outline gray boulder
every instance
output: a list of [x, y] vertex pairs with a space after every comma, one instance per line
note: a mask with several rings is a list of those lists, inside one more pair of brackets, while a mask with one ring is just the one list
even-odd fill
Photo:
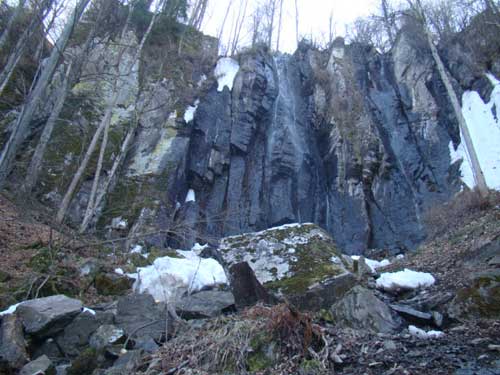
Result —
[[186, 319], [198, 319], [214, 317], [221, 314], [235, 305], [235, 300], [233, 295], [231, 292], [212, 290], [207, 291], [202, 291], [182, 298], [176, 306], [176, 310], [179, 316]]
[[125, 296], [118, 300], [117, 309], [115, 320], [115, 325], [124, 330], [126, 335], [131, 337], [137, 344], [147, 341], [150, 339], [158, 340], [165, 332], [166, 310], [164, 304], [156, 304], [151, 294], [134, 294]]
[[0, 330], [0, 374], [3, 371], [7, 372], [8, 370], [21, 368], [29, 359], [26, 349], [26, 343], [23, 334], [22, 324], [15, 314], [8, 314], [2, 318]]
[[22, 322], [26, 333], [30, 334], [39, 338], [49, 337], [63, 330], [82, 310], [83, 306], [81, 301], [67, 297], [63, 295], [56, 295], [27, 301], [18, 306], [16, 312]]
[[391, 304], [390, 307], [408, 322], [419, 325], [428, 325], [434, 323], [433, 315], [431, 313], [423, 312], [419, 311], [407, 306], [395, 304]]
[[80, 352], [83, 349], [88, 345], [91, 334], [99, 327], [99, 323], [95, 316], [89, 312], [83, 312], [76, 317], [70, 324], [65, 327], [63, 332], [56, 337], [56, 342], [66, 356], [72, 357], [76, 357]]
[[367, 330], [378, 333], [391, 333], [397, 330], [401, 323], [391, 314], [391, 309], [385, 303], [375, 296], [373, 292], [360, 286], [356, 286], [339, 301], [331, 307], [332, 314], [336, 323], [345, 326], [356, 329]]
[[91, 347], [95, 349], [101, 349], [111, 345], [117, 344], [123, 342], [125, 338], [124, 330], [113, 325], [102, 325], [95, 331], [91, 337], [89, 342]]
[[35, 360], [30, 362], [24, 366], [21, 370], [19, 374], [22, 375], [55, 375], [56, 371], [54, 366], [50, 359], [46, 355], [42, 355]]

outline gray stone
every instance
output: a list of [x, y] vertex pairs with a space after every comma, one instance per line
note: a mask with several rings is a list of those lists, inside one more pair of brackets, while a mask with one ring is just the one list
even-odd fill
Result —
[[331, 307], [332, 314], [336, 323], [340, 325], [350, 327], [356, 329], [369, 330], [373, 332], [392, 333], [400, 327], [400, 323], [397, 318], [393, 317], [391, 310], [387, 305], [375, 296], [373, 292], [360, 286], [356, 286], [339, 301]]
[[82, 312], [68, 325], [65, 327], [63, 332], [56, 337], [56, 342], [67, 357], [75, 357], [88, 345], [91, 334], [98, 328], [100, 324], [94, 315], [89, 312]]
[[137, 368], [141, 363], [143, 352], [142, 350], [131, 350], [133, 351], [128, 351], [117, 359], [111, 368], [107, 369], [104, 373], [106, 375], [122, 375], [134, 373]]
[[102, 325], [93, 333], [89, 341], [91, 347], [98, 350], [106, 347], [110, 345], [121, 343], [125, 340], [124, 330], [113, 325]]
[[7, 374], [9, 370], [13, 370], [21, 368], [24, 364], [28, 362], [29, 358], [26, 348], [26, 343], [23, 334], [23, 330], [21, 322], [15, 314], [9, 314], [2, 317], [0, 329], [0, 370], [4, 369]]
[[23, 367], [18, 375], [55, 375], [56, 371], [54, 366], [50, 359], [47, 356], [43, 355], [30, 362]]
[[125, 334], [137, 343], [143, 342], [152, 339], [159, 340], [165, 333], [166, 310], [164, 304], [157, 304], [151, 295], [147, 294], [134, 294], [123, 297], [118, 300], [117, 311], [115, 319], [115, 325], [125, 331]]
[[40, 357], [44, 355], [48, 357], [51, 361], [57, 361], [64, 357], [63, 356], [59, 347], [56, 342], [51, 338], [47, 338], [41, 345], [37, 346], [34, 352], [32, 358], [36, 358]]
[[63, 295], [57, 295], [26, 301], [17, 308], [16, 313], [20, 318], [23, 324], [26, 333], [33, 335], [39, 338], [51, 336], [63, 330], [82, 310], [83, 306], [81, 301], [67, 297]]
[[176, 307], [176, 311], [181, 318], [188, 319], [192, 319], [209, 318], [217, 316], [228, 310], [235, 305], [235, 300], [233, 295], [231, 292], [212, 290], [207, 291], [203, 291], [181, 298]]
[[431, 313], [427, 313], [419, 311], [403, 305], [391, 304], [390, 307], [406, 320], [410, 323], [420, 325], [424, 325], [433, 324], [433, 317]]

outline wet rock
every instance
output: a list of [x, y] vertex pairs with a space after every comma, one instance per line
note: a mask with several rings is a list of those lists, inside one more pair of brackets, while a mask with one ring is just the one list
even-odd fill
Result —
[[500, 268], [490, 270], [473, 274], [470, 278], [469, 286], [458, 290], [455, 297], [448, 308], [448, 314], [453, 318], [458, 318], [468, 316], [474, 316], [497, 319], [500, 318]]
[[273, 304], [278, 300], [268, 292], [257, 279], [252, 269], [247, 262], [235, 263], [230, 267], [229, 271], [231, 282], [231, 289], [235, 299], [235, 304], [238, 309], [251, 306], [258, 302], [262, 302], [266, 304]]
[[47, 356], [43, 355], [32, 362], [30, 362], [23, 367], [18, 375], [55, 375], [56, 371], [54, 366], [50, 359]]
[[37, 358], [43, 356], [43, 355], [47, 356], [50, 360], [56, 361], [63, 357], [60, 349], [56, 342], [51, 338], [47, 338], [41, 345], [36, 347], [36, 349], [33, 354], [32, 358]]
[[28, 362], [29, 358], [26, 348], [26, 343], [23, 334], [23, 330], [21, 322], [15, 314], [9, 314], [2, 317], [0, 329], [0, 372], [4, 371], [8, 374], [8, 371], [18, 369]]
[[98, 293], [104, 295], [116, 296], [124, 294], [131, 290], [134, 280], [127, 277], [128, 276], [121, 275], [114, 273], [99, 273], [95, 278], [95, 286]]
[[257, 279], [269, 291], [286, 298], [300, 309], [315, 311], [329, 307], [346, 293], [350, 288], [356, 284], [356, 279], [353, 274], [349, 272], [334, 242], [328, 234], [314, 224], [289, 224], [259, 232], [224, 238], [221, 242], [220, 252], [225, 262], [230, 265], [242, 262], [247, 262], [254, 272]]
[[104, 375], [116, 375], [129, 374], [134, 373], [137, 368], [141, 365], [143, 352], [142, 350], [131, 350], [133, 351], [128, 351], [117, 359], [111, 368], [107, 369], [104, 373]]
[[70, 324], [65, 327], [63, 332], [56, 337], [56, 342], [67, 357], [75, 357], [88, 345], [91, 334], [98, 328], [100, 324], [94, 315], [89, 312], [83, 312], [76, 317]]
[[207, 291], [203, 291], [181, 298], [176, 307], [177, 314], [181, 317], [187, 319], [211, 318], [221, 314], [234, 308], [235, 302], [234, 295], [230, 292], [212, 290]]
[[392, 333], [399, 328], [400, 322], [392, 315], [391, 310], [387, 305], [375, 296], [373, 292], [360, 286], [355, 286], [339, 301], [331, 307], [332, 314], [336, 323], [345, 326], [357, 329], [369, 330], [373, 332]]
[[390, 308], [395, 311], [406, 320], [410, 323], [413, 323], [419, 325], [428, 325], [433, 323], [433, 317], [431, 313], [427, 313], [419, 311], [403, 305], [391, 304]]
[[93, 333], [89, 341], [91, 347], [98, 350], [106, 347], [110, 345], [121, 343], [125, 340], [124, 330], [113, 325], [102, 325]]
[[117, 309], [115, 320], [115, 325], [124, 330], [126, 335], [130, 337], [136, 344], [147, 341], [151, 339], [159, 341], [161, 337], [165, 334], [166, 310], [164, 304], [157, 304], [151, 295], [147, 294], [133, 294], [123, 297], [118, 300]]
[[82, 310], [83, 305], [81, 301], [67, 297], [63, 295], [57, 295], [26, 301], [17, 308], [16, 313], [20, 318], [23, 324], [26, 333], [30, 334], [39, 338], [51, 336], [63, 330]]

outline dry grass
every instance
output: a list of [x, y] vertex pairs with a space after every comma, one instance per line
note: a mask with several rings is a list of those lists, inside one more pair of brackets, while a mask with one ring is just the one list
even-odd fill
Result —
[[500, 204], [500, 192], [494, 191], [490, 191], [488, 196], [484, 197], [476, 190], [467, 190], [457, 194], [452, 200], [442, 205], [433, 207], [427, 211], [424, 217], [424, 222], [428, 231], [428, 239], [431, 240], [461, 225], [472, 217]]

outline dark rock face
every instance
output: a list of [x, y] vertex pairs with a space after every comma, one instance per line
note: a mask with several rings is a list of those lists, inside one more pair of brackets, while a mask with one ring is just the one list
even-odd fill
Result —
[[7, 315], [2, 318], [0, 329], [0, 372], [10, 373], [9, 371], [21, 368], [30, 359], [26, 350], [26, 343], [23, 334], [22, 324], [15, 314]]
[[427, 207], [450, 197], [459, 188], [457, 169], [450, 167], [449, 142], [458, 140], [457, 128], [432, 65], [430, 56], [403, 33], [391, 55], [382, 55], [372, 48], [360, 45], [338, 46], [329, 54], [316, 51], [304, 46], [293, 55], [272, 55], [261, 52], [240, 56], [240, 70], [231, 93], [227, 88], [219, 93], [214, 86], [202, 100], [194, 118], [186, 175], [188, 183], [196, 192], [199, 209], [198, 233], [222, 236], [254, 231], [292, 222], [314, 222], [329, 231], [343, 250], [348, 253], [362, 253], [368, 248], [387, 248], [397, 251], [414, 248], [426, 235], [420, 218]]

